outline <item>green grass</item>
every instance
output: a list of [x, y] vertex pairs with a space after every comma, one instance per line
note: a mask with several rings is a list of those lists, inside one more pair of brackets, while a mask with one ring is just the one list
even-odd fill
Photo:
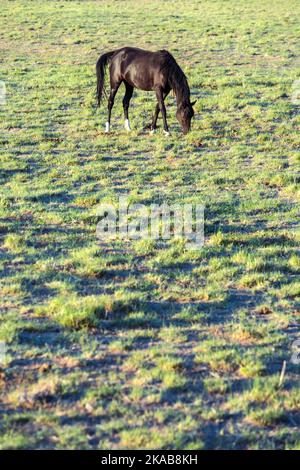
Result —
[[[299, 173], [299, 107], [292, 102], [293, 84], [299, 76], [299, 2], [229, 0], [168, 2], [148, 1], [9, 1], [3, 0], [0, 15], [1, 63], [0, 80], [6, 83], [7, 103], [0, 106], [0, 290], [0, 341], [6, 341], [7, 354], [0, 371], [1, 418], [0, 423], [0, 448], [203, 449], [299, 449], [299, 367], [291, 363], [292, 343], [298, 336], [300, 288]], [[196, 116], [191, 133], [183, 137], [175, 117], [176, 106], [172, 94], [166, 99], [171, 138], [164, 138], [160, 119], [158, 132], [152, 137], [145, 130], [155, 106], [154, 94], [134, 91], [130, 112], [133, 131], [129, 136], [123, 129], [122, 105], [123, 89], [118, 92], [113, 113], [111, 134], [105, 136], [106, 102], [99, 111], [95, 106], [95, 63], [100, 53], [130, 44], [154, 50], [170, 49], [188, 77], [195, 105]], [[136, 203], [201, 203], [205, 205], [205, 246], [199, 251], [188, 250], [180, 240], [163, 243], [145, 241], [98, 243], [96, 237], [97, 203], [114, 201], [124, 192]], [[282, 385], [278, 384], [284, 359], [288, 364]]]

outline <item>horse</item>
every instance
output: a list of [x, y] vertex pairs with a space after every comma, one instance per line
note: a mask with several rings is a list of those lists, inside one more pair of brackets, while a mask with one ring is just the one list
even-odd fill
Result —
[[108, 117], [105, 126], [105, 133], [110, 132], [110, 128], [111, 114], [116, 94], [121, 84], [124, 83], [125, 87], [125, 94], [123, 100], [123, 106], [125, 122], [125, 129], [130, 132], [129, 113], [128, 115], [129, 104], [133, 94], [134, 87], [141, 90], [148, 91], [155, 91], [157, 102], [150, 128], [151, 133], [155, 133], [159, 111], [162, 115], [165, 135], [169, 135], [169, 129], [166, 116], [166, 108], [163, 102], [172, 89], [175, 93], [177, 104], [177, 109], [176, 116], [180, 124], [184, 134], [190, 131], [191, 125], [191, 120], [194, 115], [193, 105], [196, 103], [190, 101], [190, 91], [186, 76], [183, 72], [172, 55], [166, 50], [161, 50], [154, 52], [132, 47], [122, 47], [124, 48], [105, 53], [99, 57], [96, 65], [97, 87], [97, 95], [98, 105], [100, 105], [104, 92], [104, 84], [106, 67], [109, 65], [110, 77], [110, 93], [108, 99]]

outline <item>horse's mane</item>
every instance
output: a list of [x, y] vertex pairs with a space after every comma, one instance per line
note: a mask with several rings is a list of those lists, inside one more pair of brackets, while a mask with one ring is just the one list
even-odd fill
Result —
[[174, 58], [169, 52], [165, 50], [157, 51], [161, 55], [162, 63], [161, 70], [167, 74], [168, 80], [170, 87], [174, 90], [177, 100], [178, 104], [185, 104], [189, 103], [190, 99], [190, 91], [186, 77], [184, 73]]

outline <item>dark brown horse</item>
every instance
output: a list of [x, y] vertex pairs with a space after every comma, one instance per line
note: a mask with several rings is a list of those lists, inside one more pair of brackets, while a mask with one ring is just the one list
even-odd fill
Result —
[[130, 131], [130, 127], [128, 113], [129, 104], [132, 96], [134, 87], [146, 91], [155, 91], [158, 102], [156, 106], [151, 126], [151, 132], [155, 132], [159, 110], [162, 114], [164, 127], [164, 132], [169, 136], [169, 131], [166, 116], [166, 111], [164, 100], [172, 89], [176, 95], [177, 107], [176, 116], [182, 128], [184, 135], [190, 130], [191, 124], [191, 119], [194, 115], [193, 106], [196, 103], [190, 103], [190, 91], [186, 77], [174, 58], [168, 51], [164, 50], [153, 52], [131, 47], [124, 47], [124, 48], [106, 53], [100, 56], [96, 64], [97, 82], [97, 90], [98, 104], [100, 105], [104, 87], [105, 69], [108, 64], [110, 64], [110, 94], [108, 100], [108, 119], [106, 123], [105, 131], [109, 133], [111, 114], [115, 96], [122, 82], [125, 84], [126, 91], [123, 100], [123, 105], [125, 121], [125, 129]]

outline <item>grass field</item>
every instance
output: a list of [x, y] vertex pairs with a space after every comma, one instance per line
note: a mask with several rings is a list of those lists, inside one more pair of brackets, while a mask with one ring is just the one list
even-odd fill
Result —
[[[300, 410], [299, 366], [291, 361], [293, 343], [299, 336], [300, 297], [299, 166], [299, 105], [292, 99], [293, 85], [299, 76], [300, 6], [298, 0], [210, 1], [1, 1], [0, 22], [0, 80], [6, 83], [6, 104], [0, 105], [1, 190], [0, 195], [0, 244], [1, 308], [0, 339], [8, 348], [0, 368], [0, 448], [199, 449], [300, 449]], [[176, 107], [173, 95], [167, 98], [167, 111], [172, 137], [163, 136], [160, 119], [158, 132], [152, 137], [144, 129], [150, 121], [155, 104], [154, 94], [135, 91], [130, 110], [133, 132], [129, 135], [123, 129], [122, 103], [123, 91], [117, 95], [110, 136], [103, 133], [107, 103], [98, 111], [95, 105], [95, 63], [100, 53], [131, 44], [153, 50], [165, 48], [172, 52], [188, 77], [193, 97], [198, 98], [192, 132], [183, 138], [175, 117]], [[205, 246], [199, 251], [185, 249], [183, 241], [156, 243], [149, 241], [98, 243], [95, 233], [97, 221], [96, 208], [101, 201], [113, 201], [127, 192], [132, 202], [204, 203], [205, 207]], [[280, 375], [285, 360], [287, 369], [282, 381]]]

